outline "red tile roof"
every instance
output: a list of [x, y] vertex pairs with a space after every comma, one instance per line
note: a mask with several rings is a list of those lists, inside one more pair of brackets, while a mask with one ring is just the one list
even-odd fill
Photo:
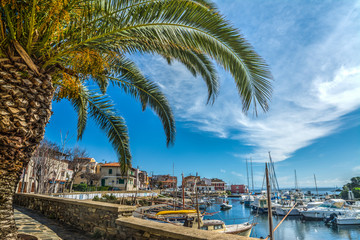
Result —
[[106, 163], [100, 166], [103, 167], [120, 167], [120, 163], [116, 162], [112, 163]]

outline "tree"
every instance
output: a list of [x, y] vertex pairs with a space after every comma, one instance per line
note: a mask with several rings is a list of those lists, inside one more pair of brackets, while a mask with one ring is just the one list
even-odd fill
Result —
[[[78, 115], [78, 139], [82, 138], [88, 116], [92, 117], [99, 126], [105, 132], [118, 155], [124, 173], [131, 164], [131, 158], [127, 128], [124, 119], [118, 116], [106, 92], [109, 84], [119, 88], [141, 102], [143, 110], [148, 106], [154, 110], [162, 122], [165, 131], [167, 145], [172, 144], [175, 138], [175, 123], [168, 101], [155, 83], [144, 76], [135, 64], [128, 58], [135, 53], [148, 53], [162, 55], [169, 63], [175, 60], [184, 64], [194, 76], [199, 75], [204, 79], [208, 89], [208, 102], [212, 104], [218, 92], [218, 80], [213, 60], [233, 75], [242, 103], [243, 109], [246, 113], [252, 105], [255, 111], [259, 106], [266, 112], [271, 94], [271, 75], [267, 66], [250, 45], [222, 16], [209, 0], [91, 0], [87, 1], [73, 0], [60, 1], [54, 0], [31, 0], [25, 1], [3, 0], [0, 6], [0, 115], [0, 223], [0, 239], [16, 239], [16, 227], [13, 219], [12, 200], [20, 174], [43, 137], [46, 125], [51, 115], [51, 104], [53, 99], [70, 101]], [[87, 87], [92, 83], [98, 84], [98, 90]]]
[[82, 149], [77, 146], [76, 145], [73, 149], [69, 149], [68, 151], [69, 159], [69, 170], [70, 168], [73, 172], [70, 180], [69, 187], [69, 191], [72, 192], [73, 184], [75, 179], [88, 164], [90, 162], [86, 159], [83, 158], [87, 158], [87, 156], [88, 156], [85, 149]]
[[[36, 187], [34, 192], [43, 194], [46, 193], [56, 193], [56, 184], [55, 180], [58, 179], [61, 174], [65, 174], [64, 170], [65, 171], [67, 167], [67, 163], [65, 163], [67, 155], [62, 152], [60, 146], [45, 139], [41, 142], [39, 146], [33, 154], [28, 166], [31, 166], [32, 173], [27, 173], [34, 176], [33, 179]], [[32, 186], [32, 181], [30, 181], [28, 186]]]
[[97, 173], [85, 172], [81, 174], [83, 175], [82, 176], [86, 179], [87, 183], [88, 186], [92, 186], [99, 182], [101, 178], [101, 174]]
[[360, 177], [352, 177], [350, 180], [350, 182], [344, 185], [343, 188], [342, 192], [340, 194], [341, 198], [346, 199], [348, 199], [348, 192], [351, 191], [354, 193], [354, 197], [356, 198], [360, 198]]

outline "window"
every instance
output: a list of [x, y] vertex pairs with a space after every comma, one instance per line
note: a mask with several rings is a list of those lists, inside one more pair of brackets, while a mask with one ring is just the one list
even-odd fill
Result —
[[112, 169], [109, 169], [109, 174], [112, 174]]
[[208, 226], [203, 226], [199, 229], [205, 230], [208, 230]]
[[221, 229], [224, 227], [221, 225], [214, 225], [214, 230]]
[[124, 184], [125, 180], [124, 182], [124, 179], [118, 179], [118, 184]]

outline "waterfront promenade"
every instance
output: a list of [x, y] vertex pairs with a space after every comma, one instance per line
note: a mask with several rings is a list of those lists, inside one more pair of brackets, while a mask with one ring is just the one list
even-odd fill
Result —
[[25, 208], [19, 207], [15, 207], [14, 212], [15, 219], [19, 234], [20, 233], [29, 234], [37, 237], [41, 240], [58, 240], [62, 239], [71, 240], [83, 240], [94, 239], [82, 232], [67, 225], [61, 224], [57, 221], [48, 218], [34, 211]]

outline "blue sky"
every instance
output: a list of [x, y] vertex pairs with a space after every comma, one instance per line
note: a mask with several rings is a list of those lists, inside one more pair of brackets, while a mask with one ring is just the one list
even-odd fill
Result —
[[[172, 167], [174, 162], [176, 175], [198, 173], [202, 176], [222, 178], [229, 183], [246, 183], [246, 170], [245, 159], [251, 157], [254, 161], [254, 182], [257, 187], [261, 187], [265, 163], [269, 150], [275, 163], [280, 187], [290, 187], [294, 185], [294, 169], [296, 169], [300, 187], [314, 187], [313, 174], [316, 174], [319, 186], [341, 186], [353, 176], [360, 174], [360, 1], [343, 0], [329, 1], [300, 1], [220, 0], [216, 2], [219, 9], [245, 37], [268, 63], [274, 76], [274, 91], [269, 112], [255, 117], [250, 113], [246, 116], [241, 112], [241, 103], [230, 75], [219, 68], [221, 84], [220, 94], [214, 105], [206, 105], [207, 89], [202, 79], [193, 77], [180, 63], [173, 63], [170, 67], [161, 57], [146, 55], [133, 57], [146, 75], [159, 84], [171, 103], [177, 123], [176, 145], [166, 148], [165, 136], [160, 122], [151, 110], [141, 111], [141, 105], [118, 89], [110, 88], [108, 92], [112, 97], [119, 113], [125, 118], [129, 128], [131, 149], [133, 156], [133, 165], [156, 174], [172, 174]], [[105, 135], [90, 120], [82, 141], [76, 143], [76, 116], [72, 108], [66, 101], [52, 104], [54, 113], [46, 130], [46, 137], [53, 141], [60, 142], [60, 132], [64, 135], [68, 130], [71, 137], [69, 146], [77, 144], [87, 149], [88, 153], [98, 161], [112, 162], [117, 160], [115, 154]]]

